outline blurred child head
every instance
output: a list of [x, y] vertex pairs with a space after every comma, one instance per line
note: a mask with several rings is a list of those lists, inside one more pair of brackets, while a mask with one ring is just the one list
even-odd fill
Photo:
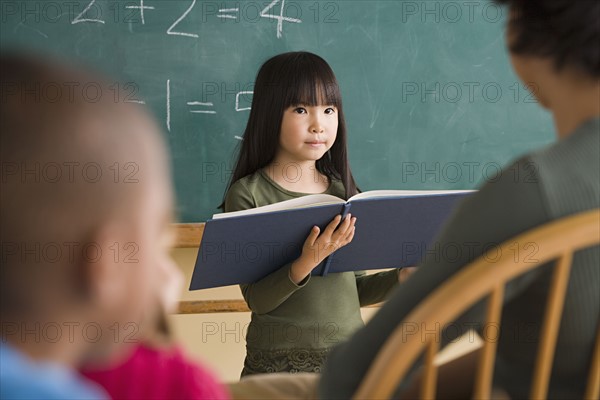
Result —
[[169, 346], [175, 343], [168, 320], [168, 315], [176, 312], [178, 308], [181, 291], [183, 284], [183, 275], [179, 268], [172, 263], [165, 263], [161, 266], [160, 275], [161, 284], [156, 294], [155, 308], [149, 311], [146, 319], [145, 330], [142, 335], [146, 344], [157, 346], [165, 345]]
[[[55, 63], [15, 54], [3, 54], [1, 58], [1, 100], [0, 117], [2, 178], [1, 213], [2, 262], [0, 284], [3, 339], [34, 357], [59, 358], [69, 364], [111, 353], [112, 348], [134, 340], [143, 312], [153, 305], [160, 282], [160, 270], [172, 263], [165, 238], [172, 216], [172, 194], [166, 150], [157, 126], [142, 109], [115, 96], [108, 83], [93, 75]], [[90, 98], [90, 85], [96, 88], [94, 97]]]

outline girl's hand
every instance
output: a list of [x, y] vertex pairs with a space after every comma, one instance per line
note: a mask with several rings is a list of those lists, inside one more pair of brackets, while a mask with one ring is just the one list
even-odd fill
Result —
[[398, 279], [400, 283], [404, 282], [416, 271], [418, 267], [405, 267], [398, 270]]
[[313, 227], [303, 246], [302, 254], [292, 265], [290, 272], [290, 277], [294, 283], [298, 284], [322, 261], [332, 253], [351, 242], [354, 236], [356, 218], [348, 214], [342, 223], [340, 215], [336, 216], [328, 225], [324, 231], [319, 235], [320, 230], [317, 226]]

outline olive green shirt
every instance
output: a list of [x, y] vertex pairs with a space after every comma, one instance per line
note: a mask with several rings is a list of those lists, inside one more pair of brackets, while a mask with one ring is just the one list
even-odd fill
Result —
[[[398, 283], [397, 269], [370, 275], [360, 272], [333, 273], [324, 277], [310, 275], [299, 284], [295, 284], [289, 277], [291, 263], [285, 265], [256, 283], [241, 285], [242, 293], [252, 312], [246, 338], [247, 355], [242, 375], [270, 372], [319, 372], [330, 348], [348, 339], [353, 332], [364, 325], [360, 313], [360, 307], [382, 301]], [[283, 188], [268, 177], [262, 170], [236, 181], [227, 192], [224, 211], [228, 212], [253, 208], [305, 196], [305, 193], [292, 192]], [[345, 198], [344, 185], [339, 181], [333, 181], [324, 193]]]

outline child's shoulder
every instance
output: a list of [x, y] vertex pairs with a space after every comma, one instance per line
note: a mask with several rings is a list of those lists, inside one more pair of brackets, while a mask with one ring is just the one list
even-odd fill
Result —
[[264, 179], [259, 171], [245, 176], [232, 183], [227, 193], [227, 196], [231, 195], [235, 196], [254, 194], [258, 188], [264, 185]]
[[260, 191], [261, 183], [263, 179], [259, 171], [254, 173], [246, 176], [232, 183], [225, 197], [225, 212], [237, 211], [240, 210], [257, 207], [255, 199], [255, 194]]

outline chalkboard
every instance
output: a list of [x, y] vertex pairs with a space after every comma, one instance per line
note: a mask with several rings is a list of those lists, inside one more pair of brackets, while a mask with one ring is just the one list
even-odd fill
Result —
[[184, 222], [204, 221], [214, 213], [221, 200], [247, 120], [256, 72], [264, 60], [281, 52], [307, 50], [323, 56], [336, 72], [342, 91], [349, 136], [349, 155], [354, 174], [362, 190], [387, 189], [471, 189], [500, 171], [501, 166], [522, 153], [550, 142], [554, 136], [550, 115], [542, 110], [511, 70], [504, 43], [505, 9], [485, 1], [232, 1], [1, 1], [1, 49], [15, 47], [59, 54], [64, 58], [82, 60], [116, 77], [120, 82], [114, 89], [124, 91], [131, 101], [145, 102], [160, 123], [171, 146], [179, 218]]

